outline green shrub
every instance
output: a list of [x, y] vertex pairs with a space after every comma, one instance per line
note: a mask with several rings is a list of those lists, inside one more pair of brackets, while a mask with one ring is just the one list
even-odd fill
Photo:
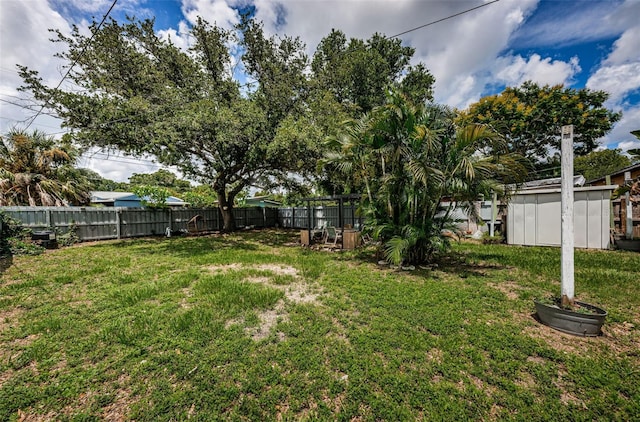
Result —
[[504, 238], [499, 231], [496, 231], [494, 236], [490, 236], [489, 232], [484, 232], [482, 236], [482, 243], [485, 244], [501, 244], [505, 242]]
[[0, 211], [1, 228], [0, 239], [0, 256], [17, 255], [36, 255], [43, 252], [44, 248], [32, 242], [30, 239], [32, 231], [22, 226], [20, 221], [14, 219]]
[[56, 237], [58, 245], [62, 247], [72, 246], [73, 245], [81, 242], [81, 240], [77, 233], [77, 226], [74, 224], [72, 224], [67, 232], [62, 234], [56, 232]]

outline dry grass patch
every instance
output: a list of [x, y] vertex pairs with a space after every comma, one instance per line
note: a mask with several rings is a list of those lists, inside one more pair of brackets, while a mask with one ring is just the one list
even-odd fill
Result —
[[518, 292], [522, 290], [522, 287], [513, 281], [509, 281], [501, 283], [493, 283], [491, 282], [487, 283], [488, 286], [498, 290], [506, 296], [508, 300], [518, 300], [519, 296]]
[[[274, 264], [246, 265], [234, 263], [223, 265], [205, 267], [210, 271], [217, 273], [242, 270], [254, 270], [266, 272], [279, 276], [285, 276], [293, 278], [295, 282], [286, 285], [274, 283], [273, 278], [267, 276], [249, 277], [243, 278], [244, 282], [263, 285], [280, 290], [284, 293], [285, 299], [277, 302], [274, 308], [259, 312], [257, 316], [260, 322], [257, 327], [246, 327], [244, 331], [255, 341], [265, 340], [278, 322], [285, 322], [289, 320], [289, 315], [286, 309], [287, 302], [305, 304], [317, 304], [319, 295], [306, 283], [302, 281], [296, 268], [290, 266]], [[229, 328], [234, 325], [241, 325], [246, 322], [243, 317], [227, 321], [224, 327]], [[278, 339], [281, 341], [285, 339], [283, 333], [278, 333]]]
[[12, 308], [0, 310], [0, 334], [12, 327], [16, 326], [18, 322], [22, 316], [24, 312], [21, 308], [17, 307]]
[[634, 358], [637, 364], [640, 364], [640, 354], [637, 353], [640, 348], [640, 337], [633, 324], [625, 322], [621, 323], [605, 323], [602, 329], [602, 335], [595, 337], [582, 337], [564, 333], [538, 322], [524, 328], [523, 332], [533, 338], [542, 340], [550, 347], [560, 352], [575, 354], [581, 356], [590, 356], [592, 351], [607, 348], [613, 351], [618, 355], [628, 355]]
[[599, 347], [603, 341], [603, 337], [580, 337], [561, 332], [540, 323], [523, 328], [523, 332], [533, 338], [542, 340], [550, 347], [558, 352], [575, 354], [583, 356], [587, 356], [590, 350]]
[[135, 402], [132, 399], [132, 391], [126, 386], [129, 381], [129, 376], [124, 374], [119, 377], [118, 382], [119, 387], [115, 393], [115, 398], [112, 403], [103, 408], [102, 416], [104, 420], [111, 421], [116, 421], [118, 422], [128, 420], [128, 414], [129, 416], [131, 405]]

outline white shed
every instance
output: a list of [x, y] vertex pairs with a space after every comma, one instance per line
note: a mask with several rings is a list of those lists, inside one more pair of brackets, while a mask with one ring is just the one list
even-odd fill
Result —
[[[509, 203], [507, 215], [507, 243], [515, 245], [542, 246], [561, 246], [561, 192], [560, 188], [522, 190], [514, 195]], [[607, 186], [583, 187], [574, 187], [574, 225], [575, 247], [580, 248], [608, 249], [610, 245], [610, 199], [612, 191], [617, 188], [616, 184]]]

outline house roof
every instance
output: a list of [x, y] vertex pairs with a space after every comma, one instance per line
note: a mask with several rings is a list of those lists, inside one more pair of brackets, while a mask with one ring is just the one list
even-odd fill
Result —
[[245, 203], [262, 203], [274, 205], [278, 206], [282, 204], [280, 203], [282, 202], [271, 199], [267, 196], [253, 196], [255, 197], [247, 198], [245, 199]]
[[140, 198], [136, 195], [130, 192], [101, 191], [91, 191], [91, 202], [101, 203], [102, 202], [113, 202], [116, 200], [139, 200]]
[[[91, 191], [91, 203], [106, 203], [115, 202], [116, 200], [123, 201], [140, 201], [147, 198], [141, 198], [135, 194], [131, 192], [100, 191]], [[179, 198], [172, 196], [170, 196], [165, 199], [167, 205], [177, 206], [181, 206], [188, 205], [188, 203]]]
[[[640, 170], [640, 163], [637, 163], [630, 166], [621, 169], [615, 172], [614, 172], [609, 175], [610, 177], [614, 177], [620, 175], [624, 175], [625, 172], [632, 172], [635, 170]], [[595, 183], [603, 181], [607, 178], [604, 176], [599, 178], [591, 180], [587, 183]]]

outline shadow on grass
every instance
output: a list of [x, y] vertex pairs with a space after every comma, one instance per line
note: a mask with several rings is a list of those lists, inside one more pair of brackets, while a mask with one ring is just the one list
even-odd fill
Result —
[[[476, 276], [485, 278], [487, 270], [500, 270], [508, 267], [508, 265], [498, 264], [504, 256], [497, 254], [486, 254], [475, 256], [470, 256], [466, 254], [458, 254], [454, 251], [450, 251], [446, 254], [438, 257], [432, 261], [417, 265], [414, 272], [417, 276], [423, 274], [433, 278], [438, 278], [432, 271], [437, 270], [464, 278]], [[352, 256], [337, 255], [336, 259], [341, 260], [356, 260], [364, 263], [377, 264], [381, 261], [385, 259], [381, 248], [374, 246], [367, 247], [358, 249]], [[388, 264], [378, 266], [381, 268], [388, 268]], [[477, 260], [483, 262], [473, 262]], [[498, 261], [496, 262], [486, 262], [488, 261]]]
[[4, 256], [0, 257], [0, 274], [4, 273], [8, 268], [10, 268], [13, 263], [13, 256], [11, 255], [7, 255], [9, 256]]
[[298, 240], [299, 232], [295, 231], [279, 229], [258, 229], [254, 230], [241, 230], [231, 233], [215, 233], [198, 236], [176, 236], [169, 238], [163, 236], [125, 239], [118, 241], [92, 245], [95, 248], [131, 248], [140, 247], [139, 254], [150, 254], [161, 253], [182, 256], [199, 256], [207, 254], [214, 250], [228, 250], [232, 249], [242, 251], [257, 251], [260, 244], [274, 247], [278, 247], [292, 244]]

